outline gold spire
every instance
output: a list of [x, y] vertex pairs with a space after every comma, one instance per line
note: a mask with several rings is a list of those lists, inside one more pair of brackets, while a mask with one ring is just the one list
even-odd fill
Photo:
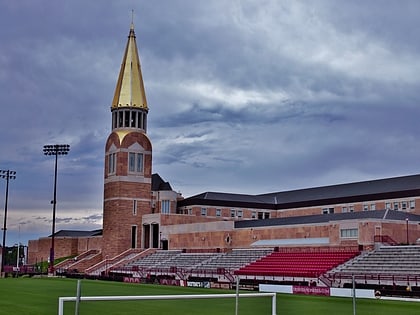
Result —
[[127, 45], [126, 46], [118, 79], [111, 108], [132, 107], [141, 108], [148, 111], [147, 103], [141, 70], [140, 63], [136, 41], [133, 22], [131, 22]]

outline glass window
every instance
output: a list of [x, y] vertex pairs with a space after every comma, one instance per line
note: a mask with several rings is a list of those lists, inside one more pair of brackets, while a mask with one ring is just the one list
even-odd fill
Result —
[[242, 218], [243, 216], [243, 210], [238, 210], [237, 213], [238, 218]]
[[207, 214], [207, 209], [205, 208], [201, 208], [201, 214], [202, 216], [206, 216]]
[[386, 202], [385, 206], [386, 210], [390, 210], [391, 208], [391, 203], [390, 202]]
[[134, 172], [135, 170], [135, 160], [136, 154], [132, 152], [130, 152], [129, 155], [129, 170], [130, 172]]
[[348, 207], [344, 206], [343, 205], [342, 210], [343, 213], [347, 213], [348, 211]]
[[236, 213], [237, 212], [233, 209], [230, 210], [230, 215], [231, 217], [235, 217]]
[[334, 212], [334, 208], [330, 207], [332, 208], [323, 208], [322, 210], [322, 214], [333, 214]]
[[373, 202], [370, 206], [370, 210], [372, 210], [372, 211], [376, 210], [376, 204], [374, 203]]
[[137, 156], [137, 161], [136, 166], [137, 164], [136, 171], [139, 172], [143, 172], [143, 155], [142, 153], [138, 153]]
[[350, 206], [349, 207], [349, 212], [354, 212], [354, 206], [352, 205]]
[[399, 210], [399, 202], [395, 202], [393, 203], [394, 207], [394, 210]]
[[130, 152], [129, 155], [129, 172], [135, 172], [142, 173], [143, 171], [143, 155], [142, 153], [138, 153]]
[[111, 174], [115, 173], [116, 165], [116, 153], [110, 153], [108, 157], [108, 173]]
[[364, 204], [363, 207], [363, 211], [368, 211], [369, 209], [368, 205], [366, 204]]
[[410, 200], [410, 209], [415, 209], [415, 200]]
[[170, 212], [170, 200], [162, 200], [161, 203], [161, 213], [164, 214], [169, 214]]
[[221, 209], [216, 209], [216, 216], [220, 217], [221, 215]]
[[408, 202], [405, 201], [401, 202], [401, 206], [402, 210], [406, 210], [407, 208], [407, 203]]
[[356, 228], [352, 228], [354, 229], [342, 229], [340, 230], [340, 234], [341, 238], [357, 238], [358, 236], [358, 229]]
[[251, 216], [252, 219], [256, 219], [257, 215], [256, 211], [252, 211]]

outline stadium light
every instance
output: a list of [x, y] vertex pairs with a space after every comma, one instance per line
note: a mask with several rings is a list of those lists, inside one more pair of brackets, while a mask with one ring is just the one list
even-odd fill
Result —
[[1, 273], [2, 276], [4, 273], [4, 267], [6, 250], [5, 246], [6, 240], [7, 220], [8, 200], [9, 180], [17, 178], [16, 177], [16, 173], [15, 171], [7, 170], [0, 170], [0, 178], [2, 178], [6, 180], [6, 185], [4, 214], [3, 233], [2, 248]]
[[55, 230], [56, 208], [56, 204], [57, 200], [56, 199], [57, 177], [57, 164], [59, 155], [67, 155], [70, 149], [70, 145], [66, 144], [57, 144], [53, 145], [44, 145], [43, 149], [44, 155], [54, 155], [55, 157], [54, 185], [53, 199], [51, 202], [53, 206], [53, 218], [52, 225], [51, 244], [50, 253], [49, 272], [52, 276], [54, 273], [54, 252]]

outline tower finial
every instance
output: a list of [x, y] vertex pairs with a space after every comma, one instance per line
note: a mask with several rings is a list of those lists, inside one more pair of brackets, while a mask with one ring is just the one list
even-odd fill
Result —
[[134, 9], [130, 10], [132, 11], [131, 14], [132, 12], [131, 17], [131, 29], [134, 29]]

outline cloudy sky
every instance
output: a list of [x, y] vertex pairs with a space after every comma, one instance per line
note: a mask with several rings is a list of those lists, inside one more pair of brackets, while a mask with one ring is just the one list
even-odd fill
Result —
[[[256, 194], [419, 173], [420, 141], [420, 43], [420, 1], [335, 1], [222, 0], [94, 1], [0, 0], [0, 92], [1, 102], [0, 127], [0, 169], [17, 171], [17, 179], [10, 182], [7, 245], [49, 235], [51, 231], [54, 159], [43, 155], [42, 148], [44, 144], [67, 143], [71, 145], [69, 156], [59, 157], [57, 229], [95, 229], [101, 227], [103, 187], [104, 145], [111, 128], [110, 106], [131, 20], [132, 8], [147, 97], [150, 109], [148, 133], [153, 145], [153, 169], [186, 197], [206, 191], [217, 191]], [[0, 180], [0, 209], [4, 206], [5, 180]], [[3, 225], [4, 211], [0, 210], [0, 218]]]

